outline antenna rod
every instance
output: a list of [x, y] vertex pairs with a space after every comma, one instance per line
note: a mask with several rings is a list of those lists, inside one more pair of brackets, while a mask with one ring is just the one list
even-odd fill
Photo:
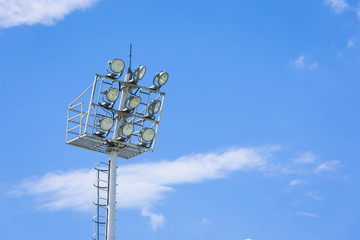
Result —
[[132, 43], [130, 43], [130, 50], [129, 61], [129, 65], [128, 72], [131, 72], [131, 64], [132, 50]]

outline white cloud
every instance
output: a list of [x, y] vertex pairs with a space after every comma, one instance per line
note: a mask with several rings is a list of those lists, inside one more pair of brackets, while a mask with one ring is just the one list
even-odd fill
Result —
[[325, 0], [324, 4], [331, 7], [334, 10], [335, 14], [340, 14], [344, 12], [349, 6], [345, 0]]
[[359, 49], [360, 47], [360, 39], [359, 35], [356, 35], [352, 37], [348, 40], [347, 47], [350, 48]]
[[297, 200], [291, 204], [294, 206], [299, 205], [302, 201], [303, 200]]
[[302, 153], [295, 158], [290, 161], [287, 161], [283, 163], [275, 162], [269, 162], [265, 165], [263, 166], [261, 170], [267, 175], [277, 175], [281, 174], [294, 175], [312, 175], [316, 172], [315, 171], [314, 165], [318, 156], [314, 154], [310, 151], [305, 151], [307, 152]]
[[210, 224], [211, 222], [211, 220], [205, 217], [202, 218], [202, 223], [206, 224]]
[[[267, 159], [276, 148], [274, 147], [267, 147], [263, 148], [239, 148], [220, 153], [197, 154], [184, 156], [179, 158], [174, 161], [164, 161], [152, 163], [146, 163], [123, 165], [118, 167], [117, 190], [118, 194], [117, 205], [120, 208], [126, 208], [141, 209], [141, 214], [150, 218], [150, 222], [154, 230], [162, 225], [165, 219], [162, 215], [156, 214], [149, 211], [159, 200], [163, 199], [166, 193], [174, 190], [173, 186], [177, 184], [192, 183], [202, 182], [206, 180], [224, 178], [228, 174], [234, 171], [241, 170], [261, 170], [263, 166], [267, 163]], [[26, 179], [11, 192], [15, 195], [33, 195], [41, 208], [52, 210], [69, 209], [85, 211], [91, 210], [93, 206], [91, 204], [95, 194], [93, 184], [95, 180], [95, 172], [89, 169], [73, 171], [50, 173], [38, 178]]]
[[150, 219], [150, 223], [152, 227], [153, 230], [157, 230], [156, 229], [164, 224], [165, 219], [162, 215], [149, 212], [148, 209], [144, 208], [143, 208], [141, 212], [142, 216], [151, 218]]
[[297, 212], [298, 215], [309, 217], [313, 218], [317, 218], [320, 217], [316, 214], [307, 212]]
[[[315, 157], [310, 151], [306, 152], [287, 164], [278, 162], [274, 163], [271, 160], [273, 152], [279, 150], [278, 145], [259, 148], [254, 147], [242, 148], [236, 148], [223, 152], [187, 155], [172, 161], [164, 161], [122, 165], [118, 166], [117, 189], [117, 207], [124, 209], [136, 209], [140, 211], [142, 216], [149, 218], [150, 224], [154, 230], [161, 226], [165, 223], [165, 216], [153, 212], [157, 203], [163, 199], [167, 193], [175, 190], [176, 185], [182, 184], [203, 182], [207, 180], [224, 178], [233, 171], [259, 171], [265, 174], [274, 175], [283, 174], [308, 175], [333, 170], [337, 165], [338, 161], [331, 161], [316, 165], [312, 164], [298, 164], [302, 163], [312, 163]], [[10, 192], [15, 196], [27, 195], [34, 196], [37, 205], [41, 208], [54, 211], [64, 209], [69, 209], [77, 211], [92, 211], [93, 207], [92, 202], [95, 196], [95, 190], [93, 186], [96, 176], [95, 171], [91, 169], [84, 169], [65, 172], [49, 173], [41, 177], [35, 177], [24, 180]], [[296, 179], [289, 182], [290, 187], [306, 183], [304, 180]], [[203, 224], [210, 220], [204, 217]]]
[[321, 193], [313, 192], [309, 192], [304, 196], [317, 200], [323, 200], [326, 198], [320, 194]]
[[310, 70], [314, 69], [318, 67], [318, 64], [315, 62], [314, 62], [310, 64], [305, 62], [305, 58], [304, 56], [300, 56], [300, 57], [295, 60], [296, 61], [291, 62], [293, 66], [294, 66], [298, 69], [301, 70], [308, 69]]
[[294, 162], [297, 163], [302, 163], [300, 164], [307, 163], [311, 163], [315, 162], [315, 161], [317, 157], [317, 156], [312, 153], [311, 151], [308, 151], [304, 153], [299, 156], [298, 158], [294, 159]]
[[316, 173], [327, 172], [331, 171], [335, 171], [337, 166], [338, 166], [339, 162], [334, 160], [333, 161], [329, 161], [321, 164], [318, 166], [317, 167], [315, 170]]
[[305, 184], [307, 182], [304, 180], [296, 179], [294, 180], [293, 180], [289, 182], [289, 186], [294, 186], [302, 184]]
[[98, 0], [2, 0], [0, 3], [0, 27], [6, 28], [15, 26], [24, 25], [42, 24], [49, 25], [55, 24], [55, 22], [63, 19], [67, 15], [76, 10], [81, 10], [93, 6]]
[[52, 210], [59, 210], [67, 207], [82, 211], [86, 211], [92, 207], [91, 203], [94, 196], [94, 188], [92, 184], [95, 182], [95, 173], [90, 169], [81, 169], [83, 170], [78, 170], [66, 172], [49, 173], [40, 178], [35, 177], [28, 179], [26, 179], [10, 193], [16, 196], [23, 195], [32, 195], [39, 196], [37, 199], [41, 207]]
[[[357, 16], [360, 20], [360, 8], [356, 8], [355, 11], [357, 15]], [[360, 1], [359, 4], [360, 6]]]

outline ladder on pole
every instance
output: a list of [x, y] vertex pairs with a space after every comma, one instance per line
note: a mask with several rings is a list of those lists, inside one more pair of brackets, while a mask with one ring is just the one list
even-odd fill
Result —
[[106, 230], [107, 220], [106, 222], [107, 214], [107, 209], [108, 187], [108, 167], [109, 167], [108, 163], [100, 162], [94, 166], [95, 171], [96, 169], [97, 178], [93, 186], [96, 188], [96, 196], [93, 202], [94, 206], [94, 216], [92, 220], [94, 224], [94, 233], [92, 239], [95, 240], [106, 240]]

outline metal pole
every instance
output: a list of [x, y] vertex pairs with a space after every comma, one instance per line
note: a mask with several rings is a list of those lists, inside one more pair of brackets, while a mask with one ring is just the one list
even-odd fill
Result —
[[[111, 150], [109, 164], [109, 171], [108, 192], [107, 219], [106, 240], [115, 240], [115, 223], [116, 217], [115, 219], [116, 201], [116, 184], [117, 156], [120, 150], [116, 148], [112, 148]], [[129, 92], [129, 87], [124, 87], [122, 90], [121, 100], [120, 102], [119, 109], [120, 111], [126, 108], [126, 102]], [[119, 116], [116, 121], [114, 135], [113, 139], [116, 140], [119, 135], [119, 125], [123, 122], [123, 117]], [[130, 66], [125, 76], [125, 82], [129, 82], [132, 74]]]
[[118, 149], [113, 149], [111, 152], [109, 163], [109, 171], [108, 194], [107, 215], [108, 213], [107, 220], [107, 231], [106, 236], [107, 240], [115, 240], [115, 225], [116, 217], [115, 219], [116, 207], [116, 181], [117, 159]]

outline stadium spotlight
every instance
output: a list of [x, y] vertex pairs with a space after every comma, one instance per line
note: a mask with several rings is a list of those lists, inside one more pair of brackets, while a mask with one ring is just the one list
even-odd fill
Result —
[[157, 100], [153, 100], [150, 104], [148, 108], [148, 114], [144, 117], [152, 118], [158, 111], [159, 113], [159, 111], [161, 107], [161, 101]]
[[146, 67], [144, 66], [140, 66], [140, 65], [136, 67], [133, 74], [133, 79], [130, 80], [131, 83], [136, 83], [143, 78], [146, 72]]
[[103, 100], [104, 102], [100, 104], [102, 106], [108, 108], [112, 105], [110, 104], [114, 104], [115, 102], [119, 97], [120, 93], [118, 89], [114, 88], [110, 88], [106, 90], [104, 94], [105, 94], [106, 100], [104, 100], [104, 96], [103, 95]]
[[111, 118], [109, 117], [105, 117], [101, 119], [99, 123], [100, 128], [105, 131], [109, 131], [112, 128], [114, 124], [114, 120]]
[[111, 88], [107, 89], [105, 93], [106, 97], [106, 98], [108, 101], [113, 103], [114, 102], [119, 98], [120, 93], [118, 89], [114, 88]]
[[128, 139], [134, 131], [134, 124], [130, 123], [123, 123], [120, 127], [120, 136], [118, 136], [117, 140], [120, 141], [124, 141]]
[[134, 124], [130, 123], [126, 123], [124, 124], [120, 127], [120, 131], [122, 135], [127, 137], [131, 135], [133, 133], [134, 129]]
[[108, 64], [107, 71], [109, 72], [108, 76], [113, 78], [121, 76], [123, 71], [125, 67], [125, 64], [123, 60], [115, 58], [115, 59], [109, 61]]
[[128, 98], [127, 105], [130, 109], [133, 109], [137, 107], [141, 102], [141, 98], [138, 96], [132, 96]]
[[127, 112], [131, 112], [133, 110], [137, 107], [138, 107], [141, 102], [141, 98], [138, 96], [130, 96], [127, 98], [125, 111]]
[[155, 131], [151, 128], [146, 128], [142, 130], [140, 135], [141, 139], [140, 140], [142, 141], [142, 145], [144, 144], [146, 145], [147, 143], [145, 142], [150, 142], [154, 139], [155, 135]]
[[156, 90], [157, 90], [161, 88], [161, 86], [163, 86], [168, 80], [169, 76], [167, 72], [164, 72], [162, 71], [156, 74], [155, 75], [153, 80], [153, 84], [155, 84], [150, 88]]

